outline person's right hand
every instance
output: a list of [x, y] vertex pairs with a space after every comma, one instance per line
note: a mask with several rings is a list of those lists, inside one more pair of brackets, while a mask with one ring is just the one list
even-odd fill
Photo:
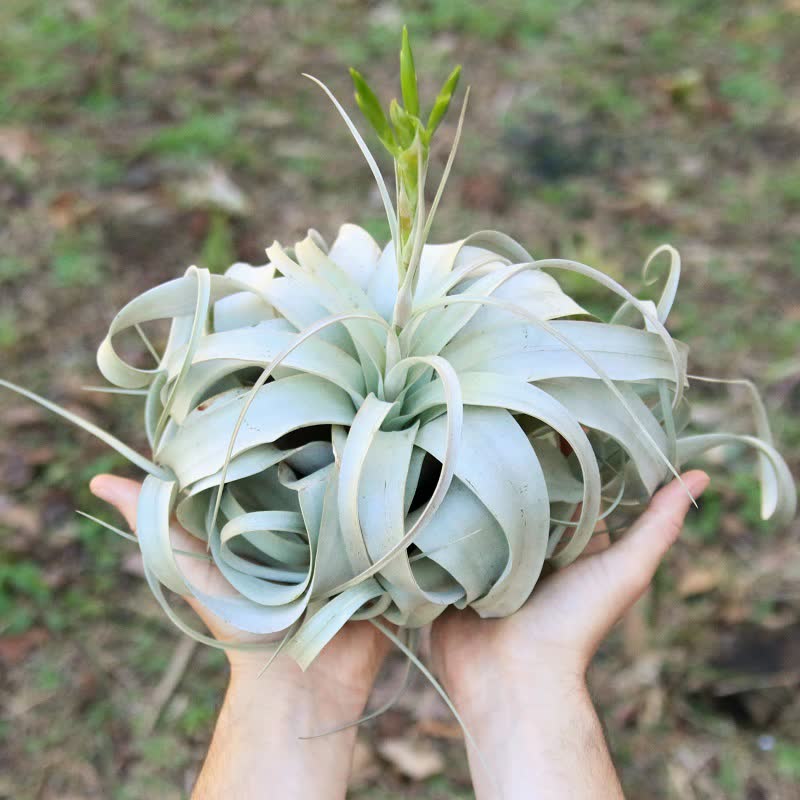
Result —
[[[658, 565], [679, 535], [691, 503], [686, 488], [696, 499], [708, 486], [709, 476], [698, 470], [682, 475], [686, 489], [676, 480], [660, 490], [628, 533], [610, 547], [607, 534], [596, 534], [585, 554], [574, 563], [540, 581], [526, 605], [511, 617], [481, 620], [473, 611], [450, 609], [432, 624], [431, 641], [433, 663], [442, 683], [495, 768], [505, 777], [513, 767], [498, 762], [514, 753], [518, 769], [526, 759], [529, 766], [539, 760], [529, 749], [547, 746], [530, 738], [569, 737], [568, 727], [584, 727], [579, 718], [589, 703], [585, 685], [585, 672], [600, 642], [620, 617], [647, 589]], [[596, 790], [586, 783], [586, 796], [599, 798], [621, 796], [608, 791], [618, 786], [608, 759], [611, 774], [603, 793], [590, 794]], [[563, 794], [541, 792], [537, 797], [585, 796], [574, 784], [557, 784]], [[524, 726], [531, 716], [538, 716], [534, 729]], [[529, 794], [507, 794], [509, 798], [534, 796]], [[571, 758], [585, 758], [587, 754], [575, 752]], [[603, 750], [602, 732], [597, 728]], [[475, 769], [476, 788], [480, 782]]]
[[[306, 797], [321, 800], [345, 798], [356, 732], [354, 727], [320, 738], [301, 740], [297, 737], [313, 735], [360, 717], [373, 683], [390, 644], [378, 630], [366, 621], [349, 621], [305, 672], [285, 654], [279, 654], [262, 678], [261, 674], [273, 648], [252, 650], [226, 649], [231, 667], [230, 681], [206, 762], [192, 796], [198, 800], [216, 798]], [[137, 482], [107, 474], [94, 477], [90, 491], [122, 513], [132, 530], [136, 530], [137, 503], [141, 485]], [[210, 595], [235, 595], [235, 591], [213, 563], [179, 554], [175, 557], [189, 580]], [[255, 636], [235, 629], [191, 597], [185, 598], [217, 639], [235, 644], [276, 643], [282, 635]], [[206, 545], [174, 523], [169, 530], [173, 547], [199, 555], [206, 555]]]

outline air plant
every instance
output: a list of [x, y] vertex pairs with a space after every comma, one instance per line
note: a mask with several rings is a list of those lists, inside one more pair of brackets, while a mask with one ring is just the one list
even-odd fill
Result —
[[[677, 292], [681, 258], [669, 244], [654, 250], [644, 266], [648, 280], [657, 262], [669, 267], [659, 301], [640, 300], [607, 274], [581, 263], [559, 258], [535, 259], [520, 243], [497, 231], [480, 231], [454, 242], [431, 244], [427, 240], [461, 136], [469, 89], [464, 97], [452, 148], [430, 207], [425, 192], [431, 143], [457, 89], [460, 68], [450, 73], [427, 116], [422, 114], [411, 48], [404, 30], [400, 59], [401, 103], [393, 99], [387, 113], [365, 79], [353, 69], [356, 102], [394, 163], [396, 208], [375, 159], [352, 120], [328, 88], [314, 77], [341, 115], [373, 172], [386, 212], [392, 239], [382, 248], [363, 228], [345, 222], [330, 247], [314, 229], [291, 249], [273, 242], [265, 266], [235, 263], [221, 276], [191, 265], [183, 276], [146, 291], [119, 311], [97, 353], [98, 369], [117, 391], [143, 395], [144, 427], [153, 454], [144, 457], [97, 427], [19, 387], [1, 381], [100, 437], [147, 473], [138, 504], [137, 537], [149, 586], [171, 619], [191, 637], [227, 648], [188, 626], [172, 609], [162, 587], [197, 599], [235, 628], [258, 634], [283, 632], [282, 649], [305, 669], [348, 619], [386, 620], [406, 632], [430, 623], [450, 605], [491, 617], [514, 614], [532, 593], [546, 563], [560, 568], [579, 556], [603, 517], [642, 506], [662, 482], [709, 448], [734, 442], [757, 450], [763, 517], [786, 523], [795, 514], [796, 494], [790, 472], [772, 442], [764, 408], [750, 383], [756, 435], [690, 432], [689, 393], [695, 377], [687, 375], [688, 346], [672, 338], [665, 325]], [[205, 594], [183, 574], [169, 540], [171, 517], [208, 545], [208, 554], [237, 595]], [[161, 354], [144, 338], [157, 363], [148, 370], [126, 363], [114, 347], [117, 335], [157, 319], [170, 319], [170, 334]], [[619, 308], [608, 321], [592, 316], [561, 289], [556, 277], [566, 270], [595, 282], [619, 301]]]

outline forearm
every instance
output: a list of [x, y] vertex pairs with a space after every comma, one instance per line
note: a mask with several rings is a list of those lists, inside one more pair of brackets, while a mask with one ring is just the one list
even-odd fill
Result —
[[312, 797], [321, 800], [340, 800], [345, 797], [355, 736], [354, 728], [315, 739], [305, 740], [298, 738], [318, 733], [359, 716], [365, 704], [359, 699], [349, 699], [345, 702], [322, 702], [304, 686], [269, 673], [260, 680], [231, 681], [221, 710], [207, 757], [193, 793], [193, 800], [215, 800], [221, 797], [233, 797], [242, 800], [270, 797]]
[[[494, 800], [499, 794], [505, 800], [622, 800], [623, 793], [606, 744], [601, 724], [584, 683], [538, 682], [533, 677], [520, 691], [492, 691], [495, 705], [482, 714], [465, 713], [465, 720], [478, 746], [468, 745], [468, 754], [477, 800]], [[461, 708], [470, 709], [470, 702], [465, 698], [456, 704]]]

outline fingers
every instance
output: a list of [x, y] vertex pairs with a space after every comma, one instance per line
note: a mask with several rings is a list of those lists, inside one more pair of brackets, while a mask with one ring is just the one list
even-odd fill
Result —
[[611, 613], [619, 616], [644, 593], [662, 559], [680, 534], [686, 516], [692, 504], [692, 500], [687, 491], [696, 499], [703, 493], [710, 479], [704, 472], [695, 470], [682, 475], [684, 486], [677, 480], [660, 490], [653, 498], [648, 508], [631, 529], [620, 541], [604, 552], [596, 556], [613, 587]]
[[[141, 486], [139, 482], [111, 475], [96, 475], [90, 483], [90, 490], [97, 497], [115, 507], [122, 514], [132, 531], [136, 530], [137, 505]], [[170, 537], [174, 547], [198, 553], [206, 552], [203, 544], [174, 523], [170, 528]]]
[[[132, 530], [136, 530], [137, 505], [141, 484], [135, 481], [111, 475], [97, 475], [90, 483], [90, 489], [95, 496], [113, 506], [121, 513]], [[176, 558], [182, 572], [192, 585], [209, 594], [222, 595], [232, 595], [236, 593], [211, 562], [194, 559], [176, 552]], [[170, 528], [170, 538], [173, 548], [198, 554], [205, 554], [206, 549], [203, 543], [174, 523]], [[225, 630], [225, 623], [210, 612], [193, 596], [185, 596], [186, 600], [215, 634]]]
[[135, 481], [111, 475], [97, 475], [90, 481], [90, 491], [97, 497], [115, 507], [122, 514], [132, 531], [136, 530], [136, 513], [141, 484]]
[[[597, 523], [593, 533], [589, 541], [578, 558], [583, 558], [601, 552], [610, 546], [610, 537], [607, 531], [607, 526], [604, 519], [600, 519]], [[571, 523], [577, 523], [581, 514], [582, 504], [578, 504], [571, 518]], [[570, 541], [575, 532], [574, 526], [569, 533], [562, 539], [563, 545]]]
[[610, 545], [610, 536], [606, 533], [595, 533], [592, 537], [584, 549], [579, 558], [583, 558], [600, 553], [607, 549]]
[[610, 536], [607, 531], [607, 526], [604, 520], [600, 520], [598, 523], [592, 536], [580, 557], [582, 558], [599, 553], [607, 549], [610, 545]]

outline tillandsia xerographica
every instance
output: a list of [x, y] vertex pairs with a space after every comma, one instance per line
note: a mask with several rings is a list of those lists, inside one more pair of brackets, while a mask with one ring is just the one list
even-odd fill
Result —
[[[357, 104], [395, 164], [396, 208], [375, 160], [351, 119], [330, 91], [313, 77], [338, 109], [373, 172], [386, 211], [392, 238], [383, 249], [358, 225], [343, 224], [330, 248], [314, 229], [291, 249], [272, 243], [265, 266], [236, 263], [222, 276], [192, 265], [183, 276], [138, 295], [117, 314], [97, 354], [99, 370], [117, 390], [143, 395], [145, 428], [153, 456], [146, 458], [91, 424], [8, 382], [2, 382], [96, 434], [147, 473], [138, 505], [137, 536], [149, 585], [172, 620], [190, 635], [213, 642], [181, 621], [171, 609], [162, 587], [194, 597], [237, 629], [258, 634], [284, 632], [283, 649], [305, 668], [348, 619], [386, 619], [406, 632], [429, 623], [450, 605], [489, 617], [513, 614], [530, 596], [546, 562], [558, 568], [579, 556], [601, 519], [621, 508], [640, 505], [681, 466], [712, 447], [734, 441], [756, 449], [764, 516], [784, 523], [795, 514], [796, 495], [789, 469], [773, 445], [764, 408], [751, 386], [756, 435], [689, 433], [687, 345], [673, 339], [665, 326], [679, 284], [680, 258], [667, 244], [647, 259], [645, 276], [657, 259], [668, 265], [659, 302], [639, 300], [613, 279], [590, 266], [564, 259], [535, 259], [523, 246], [501, 232], [481, 231], [449, 244], [426, 243], [461, 134], [468, 94], [464, 98], [452, 149], [429, 208], [425, 192], [431, 141], [457, 90], [459, 68], [446, 80], [426, 119], [422, 114], [411, 50], [404, 30], [400, 62], [402, 105], [393, 99], [387, 114], [364, 77], [352, 70]], [[212, 596], [190, 583], [170, 543], [169, 526], [173, 514], [190, 533], [207, 543], [208, 553], [234, 594]], [[170, 334], [160, 355], [145, 338], [156, 365], [146, 370], [125, 362], [114, 348], [116, 335], [157, 319], [171, 320]], [[576, 272], [618, 297], [619, 309], [608, 321], [589, 314], [560, 288], [554, 274]]]

